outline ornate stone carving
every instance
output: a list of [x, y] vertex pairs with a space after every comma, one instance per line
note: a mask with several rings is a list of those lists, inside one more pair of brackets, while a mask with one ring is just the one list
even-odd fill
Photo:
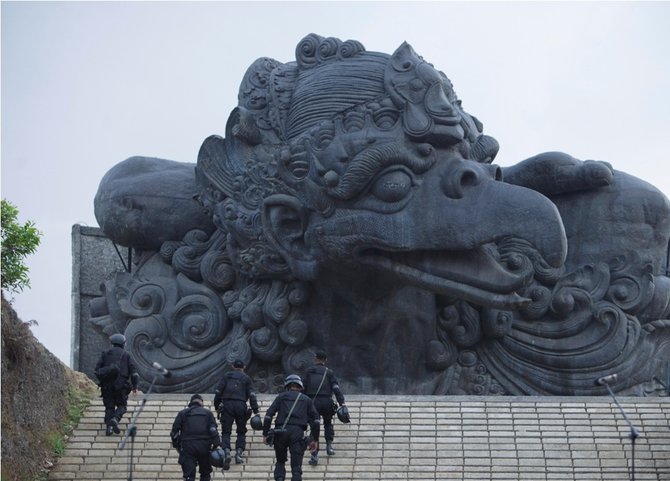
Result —
[[[238, 107], [231, 113], [224, 136], [205, 139], [195, 167], [159, 159], [132, 157], [105, 175], [96, 198], [96, 214], [106, 236], [139, 252], [133, 274], [119, 273], [91, 305], [92, 321], [106, 332], [123, 331], [128, 338], [130, 351], [147, 379], [152, 360], [172, 370], [172, 377], [159, 381], [159, 391], [206, 391], [236, 357], [243, 359], [264, 393], [281, 386], [282, 374], [303, 370], [316, 348], [326, 348], [348, 392], [372, 393], [589, 395], [606, 393], [593, 379], [615, 372], [622, 374], [613, 388], [619, 393], [651, 394], [651, 379], [662, 376], [670, 359], [670, 280], [667, 276], [670, 203], [658, 190], [599, 161], [580, 161], [559, 152], [547, 152], [505, 169], [493, 164], [499, 144], [484, 133], [481, 122], [465, 111], [448, 78], [403, 43], [393, 55], [366, 51], [360, 43], [310, 34], [298, 44], [294, 63], [262, 58], [252, 64], [241, 82]], [[180, 192], [193, 192], [197, 199], [188, 204], [183, 194], [162, 189], [175, 170], [186, 180]], [[164, 215], [164, 199], [174, 194], [176, 201], [169, 215]], [[161, 201], [153, 203], [146, 192], [161, 193]], [[139, 225], [122, 221], [141, 217]]]

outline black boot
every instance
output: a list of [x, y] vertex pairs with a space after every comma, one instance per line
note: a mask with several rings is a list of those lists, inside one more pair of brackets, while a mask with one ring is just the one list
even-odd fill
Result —
[[328, 455], [330, 456], [335, 454], [335, 451], [333, 447], [332, 442], [327, 442], [326, 447], [327, 456]]
[[316, 466], [318, 463], [318, 453], [312, 453], [310, 457], [309, 464], [313, 466]]
[[235, 460], [236, 464], [241, 464], [244, 462], [242, 457], [243, 449], [241, 448], [237, 448], [236, 451]]
[[224, 451], [223, 470], [228, 470], [230, 469], [231, 457], [231, 453], [229, 448], [225, 448]]
[[275, 466], [274, 473], [274, 477], [275, 481], [285, 481], [286, 470], [285, 467], [285, 463], [279, 462], [277, 462]]
[[110, 421], [110, 425], [112, 428], [114, 433], [119, 434], [121, 433], [117, 418], [116, 417], [112, 417]]
[[106, 436], [111, 436], [113, 433], [113, 429], [111, 425], [108, 425], [106, 428]]

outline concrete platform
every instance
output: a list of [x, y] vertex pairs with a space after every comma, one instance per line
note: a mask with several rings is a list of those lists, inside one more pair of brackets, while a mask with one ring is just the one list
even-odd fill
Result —
[[[670, 481], [670, 398], [620, 398], [619, 402], [640, 434], [635, 444], [634, 458], [629, 436], [630, 431], [616, 404], [608, 397], [465, 397], [443, 396], [350, 396], [346, 397], [352, 418], [352, 424], [335, 423], [335, 456], [326, 456], [323, 448], [317, 467], [309, 466], [305, 457], [303, 480], [475, 480], [479, 481], [630, 480], [633, 461], [635, 465], [635, 480]], [[171, 448], [169, 433], [174, 418], [191, 396], [184, 394], [151, 394], [138, 421], [134, 445], [118, 449], [123, 434], [107, 437], [104, 432], [102, 403], [98, 399], [89, 407], [69, 441], [65, 452], [49, 475], [49, 481], [76, 480], [135, 481], [182, 480], [176, 451]], [[261, 434], [249, 429], [244, 464], [232, 464], [230, 471], [215, 470], [213, 479], [257, 481], [273, 479], [274, 451], [261, 443]], [[128, 413], [121, 423], [124, 430], [143, 397], [131, 397]], [[260, 395], [261, 415], [265, 412], [274, 397]], [[128, 467], [132, 447], [134, 467], [131, 479]], [[207, 407], [211, 407], [212, 395], [204, 395]]]

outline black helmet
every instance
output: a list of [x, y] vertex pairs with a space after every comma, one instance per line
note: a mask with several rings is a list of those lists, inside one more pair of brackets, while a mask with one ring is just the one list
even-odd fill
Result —
[[210, 461], [212, 465], [219, 468], [223, 468], [225, 455], [224, 451], [221, 447], [217, 447], [210, 452]]
[[337, 409], [336, 414], [340, 422], [345, 423], [350, 423], [350, 417], [348, 409], [346, 405], [342, 405]]
[[263, 429], [263, 423], [259, 414], [255, 414], [250, 420], [250, 424], [253, 430], [254, 430], [258, 431]]
[[109, 339], [111, 344], [119, 346], [123, 348], [126, 342], [126, 339], [124, 335], [120, 333], [116, 333], [109, 337]]
[[286, 377], [284, 385], [285, 389], [286, 388], [291, 384], [295, 384], [299, 385], [302, 390], [304, 388], [303, 383], [299, 375], [293, 374], [291, 374]]

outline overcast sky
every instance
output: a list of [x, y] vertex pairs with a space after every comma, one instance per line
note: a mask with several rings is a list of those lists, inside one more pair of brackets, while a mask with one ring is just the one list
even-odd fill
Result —
[[92, 202], [100, 180], [108, 169], [130, 156], [141, 155], [194, 162], [201, 143], [210, 134], [223, 134], [227, 117], [236, 104], [238, 86], [246, 69], [257, 57], [268, 56], [283, 62], [293, 61], [296, 43], [308, 33], [361, 41], [367, 50], [392, 53], [404, 40], [451, 79], [465, 109], [478, 117], [502, 146], [496, 162], [507, 166], [543, 151], [560, 150], [582, 159], [608, 160], [615, 167], [648, 181], [668, 195], [670, 191], [668, 132], [670, 127], [670, 3], [462, 2], [335, 2], [331, 3], [127, 2], [1, 2], [2, 196], [19, 207], [21, 221], [33, 220], [44, 234], [39, 251], [28, 259], [32, 288], [14, 296], [14, 305], [21, 319], [38, 321], [32, 331], [49, 350], [70, 365], [71, 299], [71, 227], [76, 223], [97, 227]]

